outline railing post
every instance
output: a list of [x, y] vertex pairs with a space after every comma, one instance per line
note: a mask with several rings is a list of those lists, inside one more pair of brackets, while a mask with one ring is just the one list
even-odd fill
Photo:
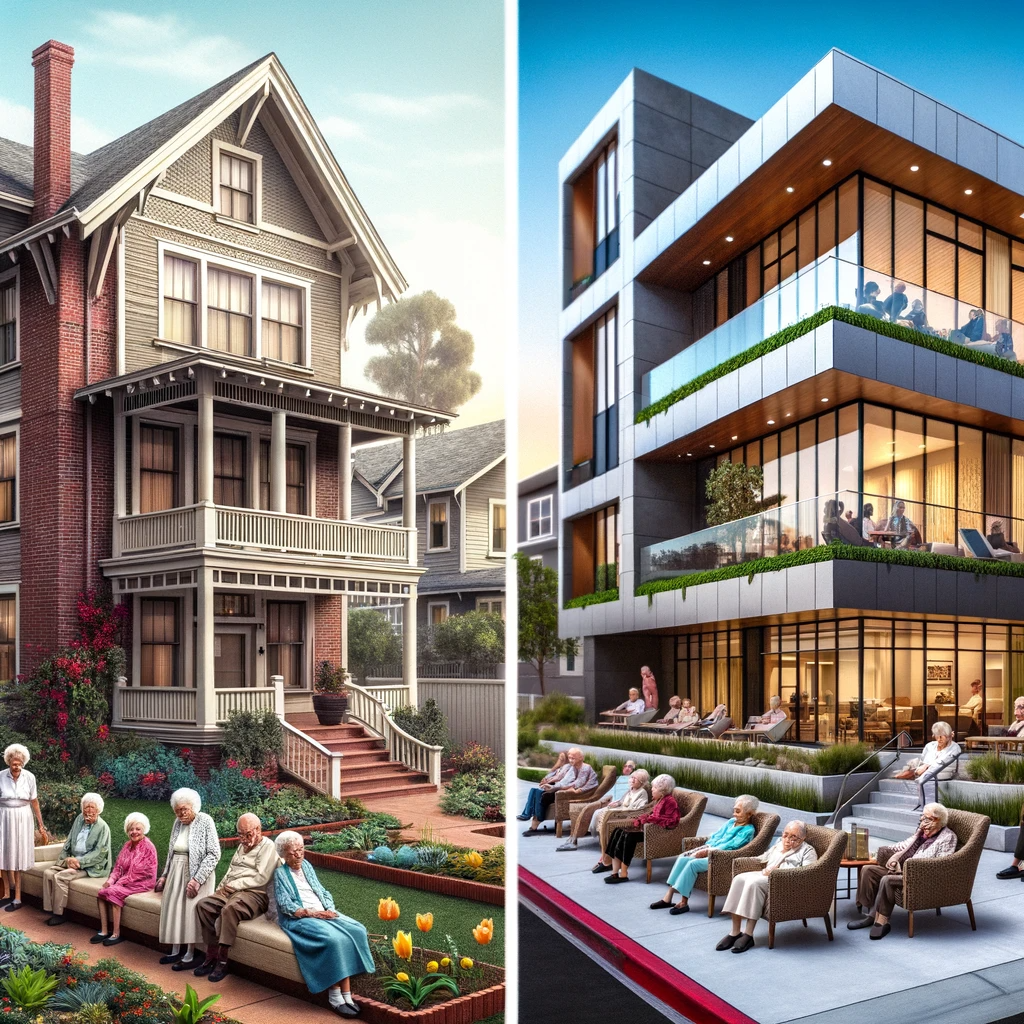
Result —
[[119, 676], [116, 681], [116, 685], [114, 691], [114, 695], [111, 724], [115, 727], [122, 724], [123, 720], [122, 706], [123, 696], [123, 690], [127, 685], [127, 677], [123, 676]]
[[283, 675], [271, 675], [271, 684], [274, 689], [274, 708], [276, 716], [283, 722], [285, 718], [284, 691], [284, 679]]
[[341, 772], [342, 754], [337, 752], [332, 752], [330, 756], [330, 795], [335, 799], [341, 799]]

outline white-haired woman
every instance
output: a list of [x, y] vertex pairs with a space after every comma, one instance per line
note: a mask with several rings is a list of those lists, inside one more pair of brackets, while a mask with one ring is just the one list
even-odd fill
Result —
[[927, 783], [934, 783], [937, 797], [937, 781], [951, 779], [955, 773], [955, 762], [961, 753], [961, 749], [957, 743], [953, 741], [953, 730], [946, 721], [938, 721], [932, 727], [933, 740], [924, 746], [920, 758], [911, 759], [902, 770], [895, 774], [893, 778], [917, 781], [919, 800], [916, 810], [922, 808], [926, 800], [925, 787]]
[[46, 924], [54, 926], [66, 923], [64, 911], [68, 901], [70, 883], [76, 879], [86, 877], [106, 877], [111, 871], [110, 829], [101, 816], [104, 806], [103, 798], [99, 794], [90, 792], [83, 795], [80, 802], [80, 813], [76, 816], [57, 861], [44, 870], [42, 880], [43, 909], [52, 913]]
[[170, 953], [160, 958], [161, 964], [173, 964], [172, 969], [178, 971], [193, 969], [202, 963], [203, 956], [194, 957], [195, 945], [202, 937], [201, 927], [196, 910], [197, 901], [212, 894], [215, 887], [215, 869], [222, 855], [214, 820], [207, 814], [201, 812], [201, 796], [193, 789], [181, 788], [171, 795], [170, 804], [176, 818], [170, 836], [168, 853], [163, 872], [153, 888], [157, 892], [164, 892], [160, 914], [159, 942], [171, 945]]
[[776, 870], [803, 868], [817, 860], [817, 851], [806, 841], [807, 827], [803, 821], [793, 820], [787, 824], [779, 841], [769, 850], [758, 857], [764, 867], [760, 870], [741, 872], [733, 877], [723, 912], [733, 915], [731, 932], [716, 945], [718, 951], [730, 949], [735, 953], [743, 953], [754, 945], [753, 934], [768, 895], [769, 877]]
[[[611, 873], [604, 881], [608, 884], [617, 884], [629, 881], [628, 873], [630, 863], [637, 847], [643, 840], [644, 826], [649, 823], [665, 829], [673, 829], [678, 825], [680, 817], [679, 806], [673, 794], [675, 780], [670, 774], [660, 774], [651, 782], [651, 793], [654, 804], [650, 811], [635, 818], [629, 826], [615, 828], [608, 839], [607, 856], [611, 858]], [[592, 873], [601, 873], [596, 866]], [[603, 859], [599, 864], [604, 871]]]
[[599, 839], [601, 846], [601, 854], [597, 863], [593, 869], [593, 873], [601, 873], [611, 870], [612, 860], [606, 849], [606, 839], [610, 839], [610, 834], [606, 835], [603, 826], [604, 817], [609, 811], [622, 810], [639, 812], [650, 800], [647, 787], [651, 785], [649, 773], [644, 769], [634, 769], [628, 777], [629, 787], [622, 796], [595, 811], [590, 822], [590, 830]]
[[[671, 869], [668, 880], [669, 885], [664, 898], [649, 905], [656, 910], [671, 908], [671, 914], [681, 914], [689, 911], [688, 898], [699, 874], [708, 872], [710, 852], [715, 849], [736, 850], [747, 844], [754, 837], [755, 829], [752, 820], [759, 803], [757, 799], [749, 795], [742, 795], [736, 798], [732, 818], [699, 847], [681, 854]], [[681, 899], [676, 905], [672, 905], [671, 897], [677, 891]]]
[[[100, 923], [100, 929], [89, 941], [94, 944], [102, 943], [108, 947], [121, 942], [120, 929], [122, 909], [128, 896], [153, 890], [156, 882], [158, 869], [158, 856], [155, 846], [147, 837], [150, 830], [149, 818], [140, 812], [132, 812], [125, 818], [124, 831], [128, 838], [122, 847], [109, 877], [97, 894]], [[107, 903], [112, 907], [113, 926], [108, 936]]]
[[366, 929], [361, 923], [339, 913], [330, 894], [318, 880], [315, 870], [304, 858], [304, 839], [295, 831], [285, 831], [276, 837], [275, 846], [284, 863], [274, 873], [274, 891], [280, 927], [288, 934], [305, 983], [312, 993], [327, 990], [331, 1007], [342, 1016], [356, 1017], [359, 1012], [351, 993], [351, 976], [362, 973], [373, 973], [375, 969]]
[[5, 770], [0, 771], [0, 873], [6, 885], [6, 895], [2, 901], [5, 911], [15, 911], [21, 907], [21, 873], [32, 868], [35, 860], [33, 814], [45, 843], [48, 839], [43, 823], [37, 795], [35, 776], [24, 768], [30, 759], [29, 751], [22, 744], [11, 744], [4, 751]]

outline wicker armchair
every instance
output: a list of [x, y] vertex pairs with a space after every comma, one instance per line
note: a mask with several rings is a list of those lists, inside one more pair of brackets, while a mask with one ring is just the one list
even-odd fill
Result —
[[649, 787], [645, 787], [648, 797], [648, 801], [640, 807], [632, 810], [624, 809], [617, 809], [611, 810], [604, 814], [601, 823], [599, 837], [602, 850], [607, 850], [608, 843], [611, 835], [615, 828], [629, 826], [634, 819], [651, 811], [654, 805], [654, 801], [650, 799], [650, 792]]
[[[904, 881], [896, 902], [908, 911], [908, 938], [914, 935], [913, 912], [934, 908], [937, 915], [941, 915], [941, 908], [966, 904], [972, 930], [977, 931], [971, 896], [980, 857], [989, 828], [991, 818], [971, 812], [948, 810], [948, 827], [957, 835], [958, 845], [955, 853], [946, 857], [930, 859], [910, 859], [903, 864]], [[877, 863], [883, 866], [892, 854], [892, 847], [881, 847], [877, 854]]]
[[666, 829], [651, 823], [646, 823], [643, 828], [644, 840], [636, 849], [635, 857], [646, 859], [646, 883], [651, 882], [653, 860], [677, 856], [682, 852], [685, 839], [696, 835], [707, 803], [707, 798], [704, 794], [688, 791], [677, 786], [673, 791], [680, 813], [680, 822], [674, 829]]
[[589, 802], [599, 798], [613, 786], [617, 769], [614, 765], [604, 765], [598, 785], [587, 790], [579, 791], [572, 789], [561, 790], [556, 793], [555, 800], [549, 807], [544, 821], [554, 820], [556, 837], [561, 838], [563, 833], [563, 824], [570, 816], [570, 805], [574, 802]]
[[[830, 915], [840, 863], [846, 851], [847, 833], [826, 827], [807, 826], [807, 841], [816, 851], [818, 859], [809, 866], [791, 870], [775, 870], [768, 877], [768, 895], [762, 915], [768, 922], [768, 947], [774, 948], [775, 926], [779, 922], [801, 919], [806, 927], [808, 917], [823, 917], [829, 942], [833, 940], [833, 930]], [[738, 857], [732, 861], [732, 877], [742, 872], [760, 870], [764, 867], [759, 859], [748, 857]]]
[[[732, 862], [739, 857], [757, 856], [766, 851], [780, 822], [779, 815], [757, 812], [751, 818], [756, 830], [750, 842], [736, 850], [729, 851], [714, 849], [710, 851], [708, 872], [697, 875], [695, 888], [705, 890], [708, 894], [708, 917], [713, 917], [717, 897], [727, 895], [732, 879]], [[708, 836], [684, 839], [683, 852], [704, 846]]]

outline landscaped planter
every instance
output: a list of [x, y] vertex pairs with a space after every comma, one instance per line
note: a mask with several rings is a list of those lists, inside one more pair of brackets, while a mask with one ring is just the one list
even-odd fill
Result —
[[307, 849], [306, 859], [316, 867], [321, 867], [383, 882], [417, 889], [422, 891], [457, 897], [502, 906], [505, 902], [505, 890], [502, 886], [396, 868], [366, 860], [364, 856], [322, 853]]
[[[360, 825], [366, 819], [351, 819], [341, 821], [324, 823], [306, 826], [289, 827], [275, 830], [265, 830], [262, 834], [267, 837], [273, 838], [285, 831], [293, 831], [305, 836], [313, 832], [337, 832], [346, 827]], [[239, 836], [220, 838], [221, 847], [229, 849], [238, 845], [240, 841]]]
[[[1024, 806], [1024, 785], [978, 782], [965, 779], [954, 779], [940, 783], [940, 802], [944, 802], [943, 797], [954, 797], [959, 801], [970, 801], [986, 799], [1012, 799]], [[1003, 826], [992, 823], [990, 827], [984, 846], [989, 849], [1001, 852], [1012, 852], [1016, 845], [1020, 831], [1019, 826]]]

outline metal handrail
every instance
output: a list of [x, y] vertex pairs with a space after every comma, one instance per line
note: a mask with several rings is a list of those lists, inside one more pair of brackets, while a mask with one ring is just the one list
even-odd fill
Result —
[[[893, 744], [906, 738], [909, 742], [899, 746], [908, 746], [912, 744], [914, 738], [905, 730], [901, 730], [880, 748], [874, 750], [844, 776], [834, 811], [826, 822], [827, 826], [834, 826], [839, 812], [846, 802], [844, 798], [846, 784], [850, 776], [855, 773], [873, 757], [877, 756]], [[854, 793], [849, 802], [854, 801], [862, 792], [873, 784], [883, 773], [888, 771], [899, 759], [899, 750], [897, 749], [892, 760], [882, 767]]]

